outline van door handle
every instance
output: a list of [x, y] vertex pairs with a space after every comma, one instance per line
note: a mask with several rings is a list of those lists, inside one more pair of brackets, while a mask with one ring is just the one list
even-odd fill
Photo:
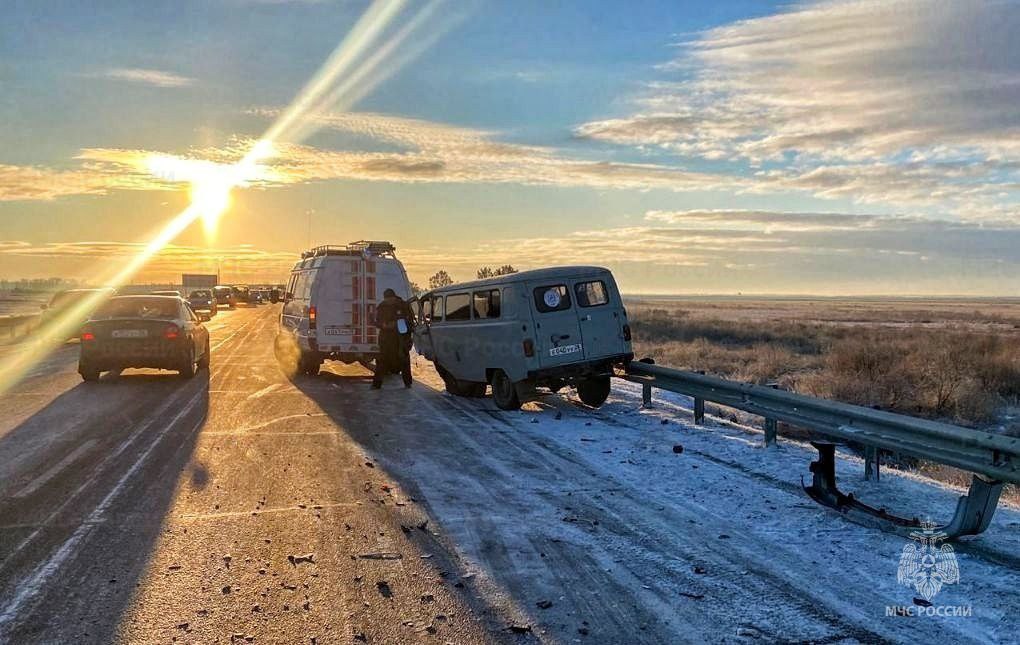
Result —
[[550, 338], [554, 343], [560, 340], [567, 340], [571, 337], [568, 333], [563, 335], [554, 335]]

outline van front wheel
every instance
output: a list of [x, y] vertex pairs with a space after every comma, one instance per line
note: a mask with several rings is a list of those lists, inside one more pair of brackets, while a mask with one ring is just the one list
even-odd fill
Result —
[[591, 407], [598, 407], [602, 405], [608, 397], [611, 388], [609, 376], [588, 377], [577, 384], [578, 395], [582, 402]]
[[493, 374], [491, 379], [492, 393], [493, 399], [497, 407], [503, 410], [516, 410], [520, 409], [521, 404], [514, 384], [503, 370], [496, 370]]

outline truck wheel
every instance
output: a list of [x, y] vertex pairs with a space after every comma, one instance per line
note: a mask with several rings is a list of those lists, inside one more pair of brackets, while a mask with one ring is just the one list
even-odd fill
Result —
[[577, 384], [578, 395], [582, 402], [591, 407], [598, 407], [602, 405], [608, 397], [611, 387], [609, 376], [597, 376], [584, 379]]
[[514, 384], [503, 370], [496, 370], [493, 374], [491, 380], [492, 392], [493, 400], [497, 407], [503, 410], [520, 410], [521, 404]]
[[84, 382], [94, 382], [99, 380], [101, 372], [97, 369], [92, 368], [85, 365], [79, 364], [79, 372], [81, 375]]

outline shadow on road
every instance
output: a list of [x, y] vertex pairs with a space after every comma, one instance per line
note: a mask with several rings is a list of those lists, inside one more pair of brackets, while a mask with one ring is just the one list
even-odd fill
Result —
[[117, 630], [161, 534], [183, 472], [195, 483], [209, 480], [204, 465], [191, 463], [195, 442], [209, 412], [209, 370], [204, 369], [187, 381], [170, 372], [107, 374], [97, 383], [81, 383], [61, 394], [9, 432], [0, 441], [0, 563], [0, 642], [109, 642], [116, 639]]

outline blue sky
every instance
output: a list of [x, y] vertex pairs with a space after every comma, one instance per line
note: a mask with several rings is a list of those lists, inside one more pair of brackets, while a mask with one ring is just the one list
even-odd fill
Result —
[[[471, 2], [445, 2], [383, 68], [443, 28], [444, 35], [355, 103], [317, 115], [313, 126], [268, 163], [266, 175], [237, 190], [214, 239], [191, 226], [138, 279], [165, 279], [185, 268], [222, 265], [238, 279], [274, 280], [308, 241], [324, 243], [367, 237], [393, 239], [419, 283], [439, 267], [467, 280], [480, 264], [513, 263], [523, 267], [580, 262], [608, 264], [631, 293], [1017, 293], [1020, 238], [1018, 207], [1020, 56], [1010, 43], [1020, 14], [1012, 2], [949, 4], [919, 0], [785, 4], [757, 2]], [[144, 169], [150, 155], [234, 162], [300, 91], [369, 5], [356, 1], [210, 0], [203, 2], [15, 2], [4, 5], [0, 42], [0, 276], [98, 275], [103, 264], [131, 254], [188, 203], [188, 185], [154, 177]], [[378, 49], [425, 4], [409, 0], [374, 48]]]

